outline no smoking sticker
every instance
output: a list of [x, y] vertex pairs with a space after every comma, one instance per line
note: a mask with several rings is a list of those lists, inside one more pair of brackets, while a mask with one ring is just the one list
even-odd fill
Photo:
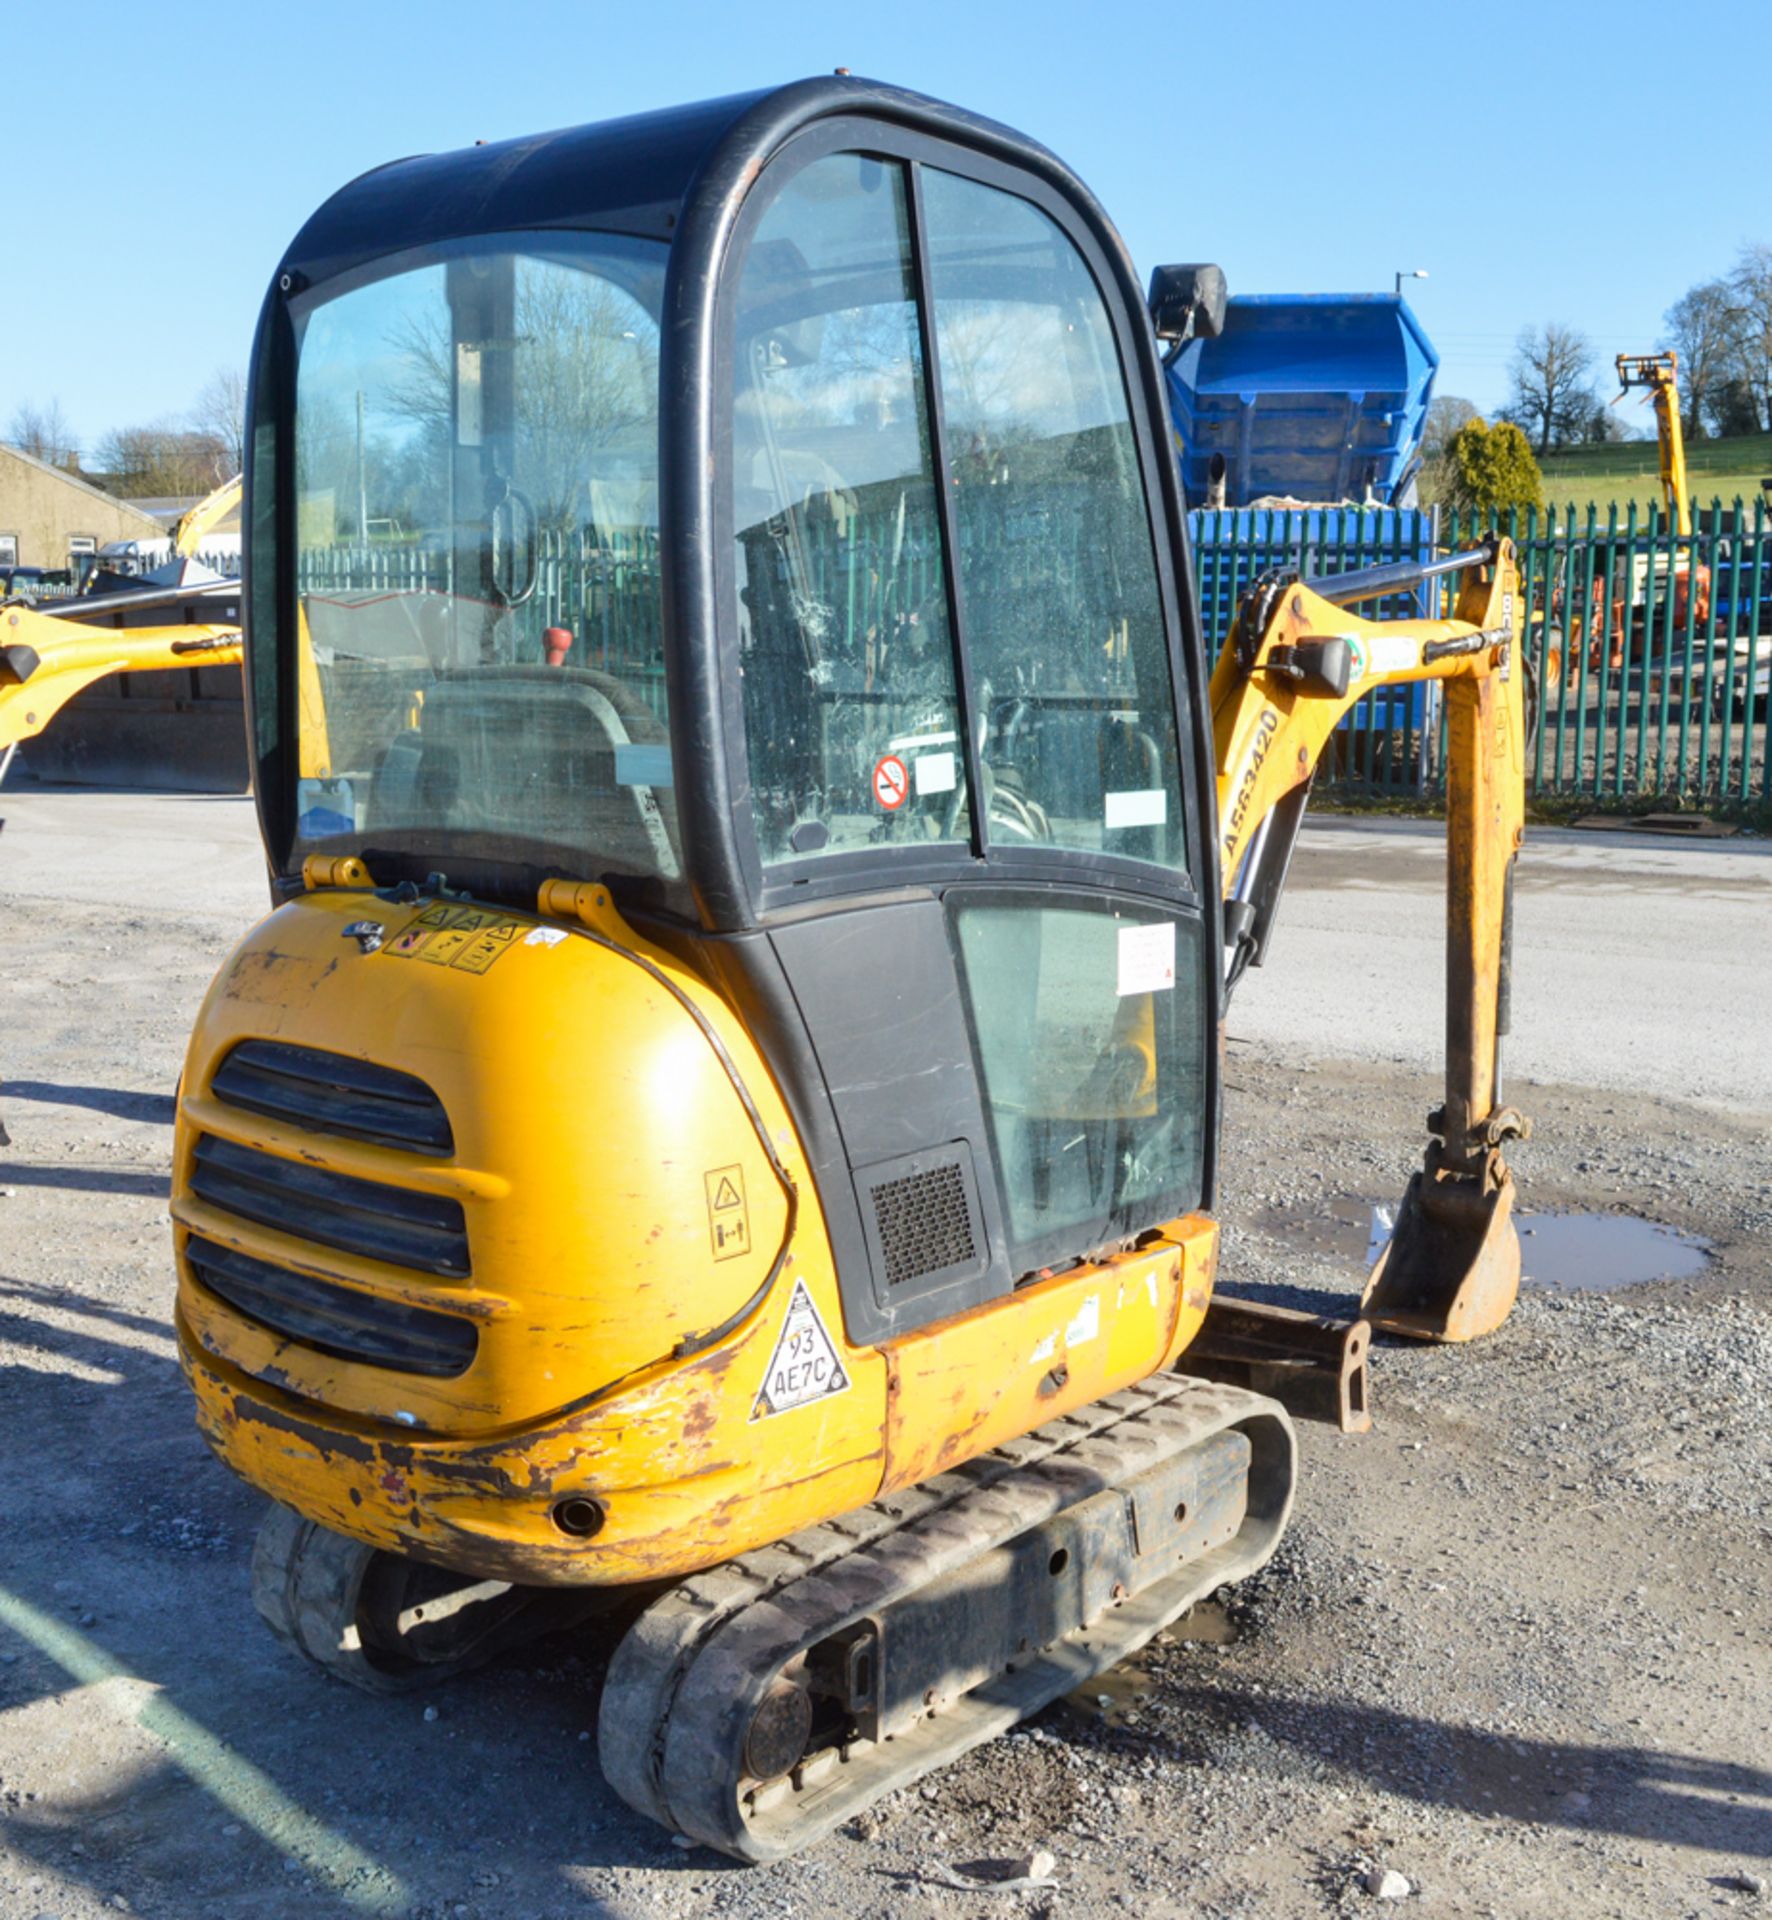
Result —
[[883, 810], [894, 811], [904, 804], [910, 794], [910, 777], [905, 763], [899, 756], [889, 754], [879, 760], [874, 769], [872, 781], [874, 797]]
[[790, 1304], [750, 1418], [756, 1421], [844, 1392], [851, 1384], [804, 1282], [797, 1279]]

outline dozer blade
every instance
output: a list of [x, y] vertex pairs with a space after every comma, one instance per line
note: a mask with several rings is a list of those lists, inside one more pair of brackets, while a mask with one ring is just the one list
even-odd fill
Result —
[[1486, 1191], [1476, 1178], [1420, 1171], [1410, 1181], [1392, 1237], [1374, 1265], [1362, 1297], [1362, 1312], [1375, 1328], [1415, 1338], [1454, 1343], [1472, 1340], [1495, 1330], [1506, 1320], [1516, 1299], [1521, 1273], [1521, 1250], [1512, 1217], [1514, 1182], [1503, 1166], [1493, 1187]]

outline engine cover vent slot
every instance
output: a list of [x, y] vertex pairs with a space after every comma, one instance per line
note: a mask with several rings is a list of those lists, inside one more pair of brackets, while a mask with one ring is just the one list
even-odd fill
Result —
[[478, 1341], [477, 1327], [468, 1320], [295, 1272], [193, 1235], [186, 1241], [185, 1256], [200, 1285], [246, 1318], [282, 1337], [341, 1359], [392, 1370], [437, 1377], [457, 1377], [473, 1363]]
[[198, 1140], [190, 1176], [191, 1192], [211, 1206], [282, 1233], [378, 1261], [456, 1280], [469, 1275], [469, 1250], [463, 1209], [455, 1200], [338, 1173], [203, 1134]]
[[404, 1150], [442, 1156], [454, 1152], [451, 1124], [439, 1098], [423, 1081], [405, 1072], [335, 1053], [272, 1041], [243, 1041], [231, 1049], [214, 1076], [211, 1089], [218, 1101], [313, 1130]]
[[969, 1146], [956, 1143], [857, 1170], [870, 1253], [877, 1278], [888, 1290], [943, 1283], [981, 1270], [986, 1258], [986, 1245]]

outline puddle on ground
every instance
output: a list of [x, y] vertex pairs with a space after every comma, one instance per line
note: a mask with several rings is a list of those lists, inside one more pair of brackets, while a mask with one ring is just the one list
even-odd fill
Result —
[[[1518, 1213], [1515, 1217], [1521, 1245], [1523, 1278], [1529, 1284], [1569, 1291], [1603, 1291], [1697, 1275], [1709, 1264], [1711, 1245], [1701, 1238], [1634, 1215], [1577, 1212]], [[1352, 1277], [1366, 1272], [1383, 1242], [1374, 1224], [1375, 1209], [1370, 1202], [1343, 1196], [1314, 1208], [1280, 1207], [1267, 1210], [1259, 1219], [1260, 1228], [1348, 1266]]]
[[1143, 1650], [1062, 1697], [1061, 1706], [1091, 1722], [1112, 1726], [1137, 1725], [1140, 1710], [1160, 1683], [1154, 1670], [1165, 1648], [1178, 1643], [1233, 1645], [1239, 1635], [1226, 1607], [1214, 1598], [1198, 1602], [1187, 1614], [1159, 1633]]
[[1709, 1243], [1696, 1236], [1636, 1216], [1571, 1212], [1518, 1215], [1524, 1281], [1565, 1290], [1604, 1291], [1651, 1282], [1689, 1277], [1703, 1271], [1710, 1259]]

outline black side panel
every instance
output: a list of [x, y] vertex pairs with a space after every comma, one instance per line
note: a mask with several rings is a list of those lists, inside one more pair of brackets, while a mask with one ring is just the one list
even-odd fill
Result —
[[[995, 1181], [977, 1174], [993, 1165], [956, 966], [941, 905], [931, 898], [859, 906], [779, 928], [770, 936], [828, 1087], [868, 1246], [864, 1267], [838, 1269], [851, 1337], [874, 1341], [979, 1304], [1011, 1286]], [[943, 1229], [916, 1236], [921, 1258], [910, 1260], [897, 1208], [916, 1191], [940, 1197]]]
[[941, 908], [932, 897], [898, 895], [762, 933], [710, 936], [666, 919], [635, 916], [636, 926], [707, 979], [737, 1011], [768, 1061], [809, 1158], [839, 1277], [847, 1336], [855, 1344], [877, 1343], [1006, 1292], [1011, 1286], [992, 1160], [954, 963]]

